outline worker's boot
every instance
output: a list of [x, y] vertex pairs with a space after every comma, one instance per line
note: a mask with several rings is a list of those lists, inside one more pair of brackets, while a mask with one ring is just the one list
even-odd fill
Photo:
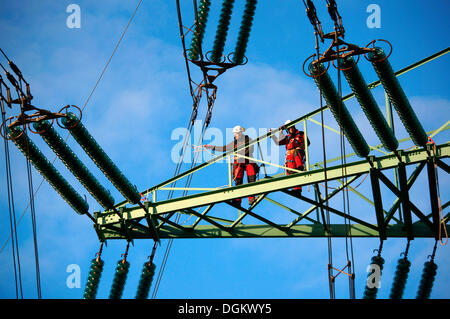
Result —
[[238, 199], [234, 199], [233, 198], [232, 203], [236, 205], [241, 206], [241, 199], [240, 198]]
[[302, 195], [302, 189], [301, 187], [297, 187], [295, 188], [291, 191], [295, 194], [293, 195], [300, 196]]

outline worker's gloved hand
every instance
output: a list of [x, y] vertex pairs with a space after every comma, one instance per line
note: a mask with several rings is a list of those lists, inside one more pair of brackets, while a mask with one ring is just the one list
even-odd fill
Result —
[[206, 144], [202, 146], [207, 149], [211, 149], [215, 147], [212, 145]]

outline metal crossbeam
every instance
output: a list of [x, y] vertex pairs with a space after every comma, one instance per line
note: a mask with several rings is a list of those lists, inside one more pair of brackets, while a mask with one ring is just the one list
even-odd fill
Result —
[[[432, 174], [432, 163], [448, 173], [450, 167], [441, 160], [450, 156], [450, 143], [436, 146], [436, 153], [431, 154], [430, 149], [415, 149], [395, 155], [387, 154], [379, 149], [381, 144], [371, 148], [380, 151], [386, 156], [376, 158], [372, 156], [366, 161], [359, 161], [348, 164], [331, 167], [327, 168], [327, 180], [337, 180], [342, 185], [333, 192], [322, 197], [318, 191], [318, 184], [324, 181], [325, 171], [319, 166], [323, 163], [313, 164], [311, 172], [308, 155], [306, 159], [308, 171], [286, 176], [277, 175], [252, 183], [226, 188], [211, 189], [201, 188], [206, 192], [157, 202], [155, 192], [175, 181], [186, 177], [210, 165], [231, 157], [236, 151], [226, 152], [206, 162], [142, 192], [146, 195], [153, 191], [153, 202], [146, 202], [147, 213], [141, 206], [125, 207], [131, 203], [124, 201], [114, 206], [121, 211], [121, 217], [109, 211], [95, 214], [96, 223], [94, 227], [100, 239], [125, 238], [184, 238], [265, 237], [342, 237], [350, 235], [357, 237], [409, 237], [435, 237], [438, 223], [447, 224], [449, 217], [448, 213], [441, 222], [436, 212], [436, 191], [433, 184], [437, 178]], [[346, 214], [324, 203], [359, 177], [372, 171], [371, 178], [373, 201], [359, 194], [375, 208], [377, 223], [373, 225], [361, 219]], [[427, 163], [430, 193], [432, 204], [431, 212], [423, 213], [410, 201], [408, 192], [418, 176]], [[295, 219], [287, 225], [280, 225], [254, 211], [264, 198], [295, 215]], [[278, 191], [282, 191], [312, 205], [309, 209], [302, 213], [265, 196]], [[208, 213], [221, 202], [230, 205], [244, 212], [235, 220], [229, 220]], [[377, 193], [379, 181], [389, 188], [396, 199], [389, 211], [385, 211], [381, 202], [381, 195]], [[341, 224], [325, 225], [325, 220], [319, 218], [319, 209], [323, 215], [324, 210], [354, 222], [350, 226]], [[316, 196], [314, 200], [302, 196], [298, 197], [288, 191], [290, 187], [312, 185], [316, 188]], [[450, 52], [450, 47], [396, 72], [397, 77]], [[317, 124], [313, 117], [328, 109], [327, 105], [291, 122], [292, 126], [302, 122], [306, 131], [307, 120]], [[260, 195], [254, 205], [247, 209], [233, 204], [232, 199], [248, 197], [254, 195]], [[187, 221], [180, 223], [174, 222], [170, 217], [178, 213], [197, 217], [193, 225], [185, 225]], [[381, 172], [392, 168], [397, 172], [395, 185]], [[249, 146], [260, 142], [277, 133], [280, 128], [250, 141]], [[427, 133], [430, 137], [450, 128], [448, 121], [438, 129]], [[242, 222], [248, 215], [262, 224], [254, 225], [243, 225]], [[416, 164], [416, 169], [407, 181], [405, 166]], [[367, 88], [372, 89], [380, 85], [380, 80], [369, 84]], [[393, 217], [401, 206], [405, 220], [399, 212], [399, 219]], [[317, 209], [317, 220], [307, 216]], [[345, 101], [354, 97], [352, 92], [341, 99]], [[139, 224], [141, 220], [147, 220], [148, 227]], [[342, 158], [338, 157], [327, 161], [328, 164]], [[412, 215], [418, 216], [418, 221], [412, 222]], [[198, 212], [200, 207], [204, 207], [203, 213]], [[349, 179], [346, 185], [341, 181]], [[449, 201], [442, 206], [449, 206]], [[155, 221], [160, 222], [155, 228]], [[410, 140], [406, 138], [398, 142]], [[389, 224], [393, 220], [397, 224]], [[353, 153], [344, 157], [350, 157]], [[310, 224], [299, 224], [305, 222]]]
[[[355, 238], [379, 238], [379, 232], [371, 227], [358, 224], [352, 224], [348, 225], [340, 224], [330, 224], [330, 235], [326, 233], [322, 224], [307, 224], [295, 225], [288, 229], [286, 225], [279, 225], [280, 228], [262, 224], [264, 225], [246, 225], [238, 226], [226, 230], [212, 225], [199, 225], [194, 228], [190, 226], [184, 227], [184, 229], [167, 225], [160, 229], [159, 235], [161, 239], [165, 239], [174, 238], [178, 239], [187, 238], [286, 238], [290, 237], [301, 238], [321, 238], [330, 236], [333, 237], [342, 238], [350, 235]], [[387, 238], [406, 238], [407, 234], [402, 224], [386, 225], [385, 234]], [[415, 238], [432, 238], [434, 235], [430, 228], [421, 222], [413, 223], [413, 230]], [[134, 239], [152, 239], [151, 235], [141, 229], [133, 229], [129, 232]], [[106, 229], [102, 232], [105, 239], [126, 239], [121, 233]], [[448, 231], [450, 231], [450, 226], [446, 225]]]
[[[184, 172], [172, 178], [141, 192], [143, 195], [160, 189], [178, 180], [186, 177], [217, 162], [224, 160], [233, 154], [241, 150], [244, 146], [236, 148], [236, 151], [229, 151], [217, 156], [214, 158]], [[412, 64], [395, 72], [395, 76], [400, 76], [406, 73], [449, 53], [450, 52], [450, 48], [446, 48], [430, 56]], [[321, 108], [319, 108], [307, 114], [292, 121], [288, 126], [293, 126], [303, 122], [306, 134], [306, 121], [328, 109], [327, 104]], [[279, 132], [281, 128], [279, 128], [250, 141], [249, 146], [256, 144]], [[443, 130], [449, 129], [449, 121], [439, 128], [439, 129], [432, 132], [426, 132], [432, 137]], [[379, 86], [382, 83], [378, 80], [368, 84], [368, 88], [372, 89]], [[354, 97], [355, 93], [350, 93], [343, 97], [342, 96], [342, 101], [346, 101]], [[122, 206], [127, 205], [128, 201], [125, 200], [115, 205], [117, 209]], [[327, 163], [336, 161], [340, 159], [340, 157], [327, 160]], [[373, 147], [373, 149], [378, 149], [383, 146], [381, 144]], [[346, 158], [355, 155], [355, 153], [350, 153], [345, 156]], [[307, 163], [307, 167], [309, 168], [309, 155], [306, 159]], [[400, 139], [399, 142], [409, 140], [410, 138]], [[306, 152], [308, 155], [308, 148], [306, 145]], [[321, 165], [322, 163], [317, 163]]]
[[[359, 218], [347, 215], [332, 207], [324, 205], [321, 201], [313, 200], [303, 196], [298, 196], [286, 190], [295, 186], [316, 185], [324, 181], [324, 173], [323, 169], [278, 177], [265, 178], [256, 182], [223, 189], [218, 189], [198, 194], [156, 202], [147, 202], [148, 214], [140, 206], [125, 208], [121, 208], [121, 218], [113, 213], [96, 214], [97, 225], [96, 230], [104, 239], [125, 238], [150, 238], [155, 235], [152, 229], [135, 225], [142, 219], [156, 219], [162, 222], [157, 228], [159, 238], [182, 238], [261, 237], [324, 237], [329, 236], [338, 237], [345, 236], [342, 227], [349, 225], [333, 225], [330, 232], [326, 232], [323, 222], [310, 220], [310, 224], [296, 224], [302, 219], [309, 220], [305, 217], [316, 208], [325, 209], [334, 214], [348, 219], [352, 222], [351, 235], [359, 237], [413, 237], [434, 237], [433, 222], [410, 201], [407, 195], [408, 190], [416, 179], [425, 163], [431, 159], [429, 149], [418, 149], [407, 152], [402, 152], [396, 156], [392, 154], [377, 158], [371, 156], [370, 161], [361, 161], [347, 164], [344, 171], [341, 164], [327, 169], [327, 180], [338, 180], [351, 176], [349, 184], [365, 173], [376, 174], [376, 179], [383, 183], [399, 198], [388, 213], [379, 205], [377, 217], [378, 225], [373, 225]], [[283, 205], [279, 206], [289, 210], [298, 217], [288, 225], [279, 225], [252, 210], [270, 193], [281, 191], [314, 205], [302, 214]], [[402, 177], [402, 186], [400, 190], [391, 183], [381, 171], [414, 164], [419, 164], [407, 182], [406, 175]], [[218, 203], [226, 203], [244, 212], [236, 221], [226, 220], [215, 216], [205, 215]], [[387, 224], [400, 204], [405, 205], [420, 219], [414, 223], [409, 219], [407, 223]], [[170, 220], [166, 214], [171, 215], [178, 212], [198, 217], [193, 225], [180, 225]], [[442, 167], [447, 168], [442, 159], [450, 157], [450, 143], [436, 146], [435, 160]], [[246, 209], [232, 203], [232, 199], [245, 197], [262, 194], [251, 208]], [[250, 216], [262, 223], [257, 225], [242, 225], [241, 221], [246, 216]], [[342, 186], [326, 197], [330, 198], [345, 187]], [[125, 234], [120, 226], [123, 222], [128, 226]], [[196, 208], [207, 206], [203, 213], [199, 213]], [[207, 223], [200, 225], [200, 221]]]
[[[324, 169], [299, 173], [291, 175], [268, 179], [264, 179], [256, 182], [218, 190], [152, 203], [149, 203], [150, 212], [154, 215], [160, 215], [185, 209], [198, 207], [210, 204], [218, 203], [255, 195], [278, 191], [298, 186], [310, 185], [324, 181]], [[341, 165], [339, 165], [327, 168], [327, 176], [328, 180], [333, 180], [365, 173], [369, 173], [372, 166], [367, 160], [347, 164], [345, 169], [346, 175], [343, 175]], [[427, 160], [428, 156], [427, 150], [419, 149], [414, 151], [404, 152], [401, 156], [401, 161], [407, 165], [421, 162]], [[374, 167], [380, 170], [390, 169], [398, 167], [399, 160], [394, 154], [372, 159]], [[145, 217], [145, 211], [139, 206], [124, 208], [125, 215], [130, 219], [139, 219]], [[116, 214], [112, 213], [105, 213], [96, 221], [100, 224], [109, 224], [118, 222], [118, 218]], [[450, 156], [450, 143], [437, 146], [436, 157], [443, 158]]]

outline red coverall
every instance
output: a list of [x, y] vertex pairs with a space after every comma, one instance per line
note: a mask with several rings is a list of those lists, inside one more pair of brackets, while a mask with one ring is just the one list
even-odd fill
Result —
[[[272, 138], [277, 145], [286, 145], [286, 159], [285, 166], [289, 168], [300, 170], [304, 170], [305, 154], [305, 139], [304, 132], [298, 130], [294, 127], [295, 131], [285, 136], [281, 131], [278, 139], [276, 136], [272, 135]], [[286, 170], [286, 175], [294, 174], [297, 172], [290, 170]], [[295, 190], [300, 191], [302, 190], [301, 186], [292, 188]], [[311, 144], [308, 138], [308, 146]]]
[[[244, 158], [238, 156], [234, 156], [233, 169], [233, 178], [236, 186], [243, 184], [244, 171], [247, 173], [247, 179], [248, 183], [255, 182], [256, 180], [256, 175], [259, 171], [259, 167], [256, 163]], [[231, 142], [224, 146], [216, 146], [204, 145], [209, 148], [215, 151], [219, 151], [223, 152], [228, 151], [235, 150], [240, 147], [245, 143], [248, 144], [251, 139], [246, 135], [241, 135], [241, 138], [237, 139], [236, 138]], [[249, 157], [253, 157], [254, 146], [252, 145], [236, 153]], [[256, 198], [253, 196], [248, 197], [249, 202], [250, 206]], [[241, 203], [241, 198], [234, 200], [239, 204]]]

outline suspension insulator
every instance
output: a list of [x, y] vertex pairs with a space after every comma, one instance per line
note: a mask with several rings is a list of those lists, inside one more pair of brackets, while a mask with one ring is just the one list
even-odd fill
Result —
[[95, 140], [80, 121], [75, 114], [69, 112], [66, 117], [62, 117], [62, 123], [69, 131], [74, 138], [93, 161], [104, 174], [126, 199], [132, 203], [137, 204], [140, 200], [141, 196], [134, 186], [129, 181], [112, 161]]
[[309, 69], [317, 86], [321, 92], [330, 110], [356, 154], [360, 157], [366, 157], [370, 151], [369, 147], [363, 137], [337, 91], [328, 73], [322, 64], [314, 64], [310, 63]]
[[81, 215], [87, 213], [89, 208], [87, 203], [63, 177], [22, 130], [21, 128], [16, 126], [8, 129], [8, 133], [13, 139], [14, 143], [19, 149], [30, 161], [36, 169], [47, 181], [74, 210], [77, 213]]
[[126, 261], [122, 260], [119, 260], [117, 265], [113, 282], [110, 292], [109, 299], [121, 299], [124, 288], [128, 273], [130, 264]]
[[135, 299], [147, 299], [150, 287], [155, 273], [155, 269], [156, 267], [154, 263], [151, 263], [147, 262], [145, 263], [144, 263], [138, 287]]
[[403, 295], [408, 276], [411, 264], [409, 260], [405, 258], [402, 258], [398, 260], [398, 262], [392, 288], [391, 287], [390, 299], [401, 299]]
[[436, 273], [438, 266], [432, 261], [428, 261], [426, 262], [425, 262], [423, 271], [419, 287], [417, 294], [416, 299], [428, 299], [430, 296], [434, 281], [437, 271]]
[[211, 0], [201, 0], [199, 4], [198, 13], [197, 11], [198, 19], [195, 31], [192, 37], [191, 44], [189, 52], [189, 59], [194, 60], [198, 60], [201, 46], [203, 41], [206, 25], [210, 8]]
[[388, 96], [399, 116], [403, 124], [415, 145], [424, 147], [427, 143], [428, 140], [427, 135], [410, 104], [408, 99], [401, 86], [382, 48], [376, 47], [375, 51], [368, 53], [368, 58], [377, 74]]
[[[376, 299], [376, 294], [377, 296], [378, 289], [375, 285], [375, 287], [369, 287], [366, 282], [365, 292], [364, 290], [363, 300], [364, 299]], [[371, 262], [371, 263], [376, 265], [379, 267], [380, 271], [379, 275], [381, 276], [381, 274], [383, 267], [384, 263], [384, 259], [380, 256], [377, 255], [377, 256], [372, 257]], [[368, 277], [372, 276], [372, 274], [369, 274]], [[378, 280], [380, 279], [379, 277]]]
[[35, 122], [33, 126], [40, 134], [44, 140], [64, 164], [97, 201], [99, 203], [106, 209], [112, 208], [114, 204], [114, 200], [108, 191], [104, 188], [79, 159], [57, 132], [53, 129], [48, 121], [44, 120], [45, 121]]
[[386, 149], [392, 152], [396, 150], [398, 146], [398, 142], [392, 130], [386, 121], [364, 79], [358, 67], [353, 58], [350, 56], [339, 60], [340, 67], [342, 68], [344, 75], [351, 89], [355, 95], [365, 114], [378, 137]]
[[242, 63], [244, 58], [251, 29], [254, 15], [256, 8], [257, 0], [247, 0], [245, 7], [240, 29], [236, 46], [233, 58], [233, 62], [238, 64]]
[[100, 258], [96, 258], [91, 261], [91, 266], [87, 282], [84, 293], [83, 299], [95, 299], [96, 297], [97, 292], [100, 279], [103, 270], [104, 262]]
[[221, 62], [221, 58], [223, 53], [231, 17], [234, 3], [234, 0], [224, 0], [222, 6], [219, 22], [217, 29], [211, 56], [211, 60], [215, 63]]

